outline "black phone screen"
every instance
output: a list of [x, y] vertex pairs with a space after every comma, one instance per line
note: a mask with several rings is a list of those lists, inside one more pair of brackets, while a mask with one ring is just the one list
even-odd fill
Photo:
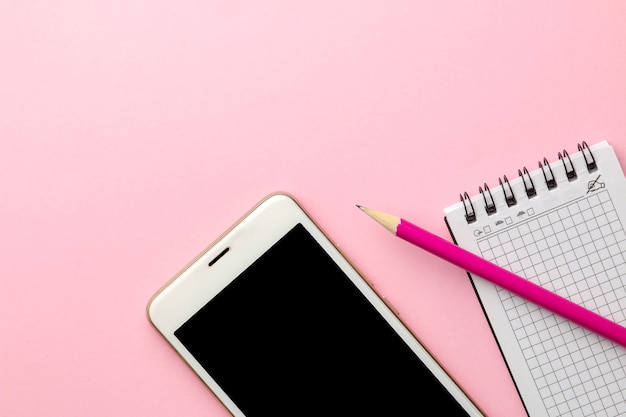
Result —
[[464, 416], [468, 415], [445, 388], [432, 374], [302, 225], [297, 225], [207, 304], [175, 331], [175, 335], [247, 416], [340, 415], [427, 415]]

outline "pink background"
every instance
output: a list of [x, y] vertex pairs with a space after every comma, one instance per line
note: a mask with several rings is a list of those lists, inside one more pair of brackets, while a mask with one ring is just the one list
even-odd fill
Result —
[[551, 162], [564, 147], [572, 153], [579, 141], [608, 140], [626, 164], [626, 2], [616, 1], [433, 2], [429, 1], [257, 2], [225, 1], [68, 0], [0, 2], [0, 330], [0, 414], [4, 416], [225, 416], [226, 411], [145, 320], [145, 305], [154, 292], [261, 198], [277, 189], [293, 193], [377, 288], [395, 304], [403, 318], [490, 416], [522, 417], [524, 412], [465, 273], [391, 236], [353, 206], [360, 204], [401, 215], [448, 239], [442, 208], [457, 201], [460, 191], [475, 193], [483, 181], [495, 187], [499, 175], [516, 176], [518, 167], [534, 167], [545, 155]]

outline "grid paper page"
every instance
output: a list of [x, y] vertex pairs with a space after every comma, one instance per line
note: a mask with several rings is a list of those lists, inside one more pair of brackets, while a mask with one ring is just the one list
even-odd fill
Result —
[[[478, 241], [482, 257], [621, 324], [626, 321], [626, 292], [622, 280], [626, 275], [626, 235], [608, 193], [604, 191], [572, 202]], [[626, 349], [612, 343], [504, 290], [499, 288], [498, 293], [524, 356], [528, 363], [537, 388], [550, 416], [586, 416], [593, 415], [616, 416], [626, 414]]]
[[[444, 209], [445, 219], [453, 238], [457, 244], [508, 270], [626, 327], [626, 179], [612, 147], [604, 141], [587, 148], [583, 147], [570, 156], [564, 151], [557, 160], [525, 173], [487, 192], [487, 186], [474, 196], [461, 198], [461, 202]], [[536, 417], [569, 416], [626, 416], [626, 349], [551, 312], [519, 297], [479, 277], [471, 276], [473, 285], [529, 416]], [[468, 206], [476, 218], [466, 218]], [[532, 187], [536, 193], [526, 193]]]

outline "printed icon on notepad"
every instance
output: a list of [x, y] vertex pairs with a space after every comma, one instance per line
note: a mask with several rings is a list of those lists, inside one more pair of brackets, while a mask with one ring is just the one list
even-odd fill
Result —
[[598, 176], [595, 180], [591, 181], [589, 181], [588, 185], [588, 189], [587, 193], [596, 191], [605, 187], [605, 183], [601, 182], [599, 182], [600, 175], [598, 175]]

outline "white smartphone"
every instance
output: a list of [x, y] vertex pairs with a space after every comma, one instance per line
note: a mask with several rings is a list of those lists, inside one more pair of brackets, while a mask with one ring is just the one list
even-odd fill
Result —
[[407, 415], [484, 416], [475, 404], [404, 324], [383, 297], [379, 296], [374, 290], [290, 195], [273, 194], [262, 201], [224, 234], [152, 298], [148, 306], [149, 320], [230, 412], [234, 416], [351, 415]]

